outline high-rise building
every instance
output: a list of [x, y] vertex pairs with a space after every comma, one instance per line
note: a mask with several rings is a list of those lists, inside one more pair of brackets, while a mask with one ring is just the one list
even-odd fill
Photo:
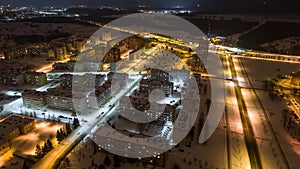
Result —
[[107, 74], [107, 79], [109, 82], [110, 80], [112, 84], [111, 95], [113, 95], [113, 96], [119, 93], [119, 91], [123, 89], [128, 85], [129, 81], [129, 75], [126, 73], [111, 72]]
[[83, 75], [79, 75], [65, 74], [61, 75], [60, 78], [62, 82], [61, 86], [65, 88], [72, 88], [73, 84], [77, 89], [78, 90], [84, 90], [93, 89], [101, 85], [105, 82], [105, 75], [87, 73]]
[[22, 94], [23, 105], [26, 107], [29, 107], [42, 108], [46, 106], [46, 92], [43, 92], [34, 90], [30, 90], [26, 89]]
[[111, 82], [106, 82], [101, 86], [96, 88], [94, 92], [91, 92], [88, 97], [88, 107], [96, 109], [100, 108], [107, 100], [111, 98], [110, 91], [111, 93]]
[[48, 107], [51, 108], [69, 111], [76, 112], [74, 111], [79, 111], [83, 112], [87, 110], [87, 97], [81, 94], [72, 94], [72, 90], [59, 87], [61, 88], [48, 89], [46, 98]]
[[160, 104], [154, 103], [156, 102], [151, 102], [147, 99], [143, 98], [138, 98], [130, 96], [125, 96], [127, 97], [123, 97], [120, 101], [120, 112], [124, 112], [128, 115], [130, 115], [130, 119], [137, 119], [136, 122], [140, 118], [148, 119], [148, 121], [152, 121], [154, 119], [159, 122], [164, 123], [168, 121], [174, 121], [176, 116], [177, 116], [178, 112], [174, 106], [168, 105], [164, 106]]

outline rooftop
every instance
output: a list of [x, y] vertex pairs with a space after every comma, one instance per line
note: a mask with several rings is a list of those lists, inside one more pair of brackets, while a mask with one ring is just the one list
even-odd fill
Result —
[[38, 97], [41, 96], [45, 96], [46, 94], [46, 92], [39, 91], [27, 89], [25, 89], [22, 94], [22, 96], [34, 96]]
[[25, 117], [22, 117], [13, 115], [6, 118], [6, 119], [1, 122], [0, 123], [0, 137], [3, 137], [7, 135], [18, 128], [19, 126], [21, 127], [25, 126], [34, 121], [36, 120], [34, 119], [29, 118]]
[[162, 85], [173, 85], [173, 83], [172, 82], [164, 81], [157, 80], [151, 79], [142, 79], [140, 82], [140, 84], [147, 84]]

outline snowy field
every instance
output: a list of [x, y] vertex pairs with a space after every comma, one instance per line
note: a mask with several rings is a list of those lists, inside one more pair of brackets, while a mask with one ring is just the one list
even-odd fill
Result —
[[242, 59], [243, 62], [245, 66], [245, 69], [248, 75], [249, 76], [254, 87], [258, 88], [262, 88], [264, 86], [263, 85], [262, 81], [274, 78], [276, 79], [278, 75], [285, 76], [283, 75], [288, 75], [292, 72], [296, 72], [299, 70], [300, 66], [299, 64], [284, 63], [278, 62], [264, 61], [260, 60], [246, 59]]
[[1, 32], [0, 33], [0, 45], [1, 47], [5, 45], [14, 45], [15, 42], [12, 40], [8, 40], [12, 38], [9, 37], [24, 35], [47, 35], [52, 32], [56, 30], [59, 30], [59, 32], [68, 33], [78, 35], [80, 35], [80, 37], [90, 37], [93, 33], [99, 29], [98, 27], [92, 26], [83, 25], [71, 23], [41, 23], [19, 22], [12, 22], [8, 24], [2, 22], [0, 25]]
[[[271, 124], [275, 132], [284, 153], [289, 163], [292, 168], [299, 168], [300, 152], [300, 142], [293, 138], [285, 131], [283, 127], [282, 116], [282, 110], [288, 108], [286, 101], [282, 100], [277, 101], [273, 101], [268, 95], [268, 91], [256, 90], [258, 96], [263, 105], [263, 107], [271, 121]], [[294, 71], [295, 72], [298, 70], [300, 65], [296, 64], [283, 63], [275, 62], [261, 61], [246, 59], [242, 59], [251, 82], [253, 83], [254, 87], [258, 88], [262, 88], [262, 80], [266, 80], [272, 78], [276, 78], [279, 74], [284, 75], [289, 74]], [[267, 138], [270, 133], [267, 129], [260, 129], [254, 128], [260, 136], [257, 140], [260, 148], [264, 153], [265, 157], [264, 161], [267, 163], [274, 161], [275, 164], [268, 164], [276, 168], [281, 165], [278, 155], [280, 150], [276, 147], [274, 142], [268, 139], [262, 139]], [[256, 103], [250, 102], [254, 108], [259, 105]], [[265, 118], [258, 115], [257, 119], [261, 119]], [[261, 121], [257, 120], [258, 124]]]

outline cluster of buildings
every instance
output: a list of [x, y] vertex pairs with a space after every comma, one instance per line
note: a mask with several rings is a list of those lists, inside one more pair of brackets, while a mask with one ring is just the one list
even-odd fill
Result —
[[31, 118], [12, 115], [6, 118], [2, 121], [0, 123], [0, 156], [4, 154], [11, 149], [10, 148], [9, 142], [21, 135], [24, 134], [26, 134], [30, 132], [35, 128], [36, 124], [36, 120]]
[[47, 53], [49, 58], [50, 58], [53, 60], [63, 60], [68, 58], [70, 56], [68, 55], [75, 56], [79, 54], [79, 53], [85, 49], [85, 48], [84, 44], [88, 41], [87, 40], [86, 38], [75, 38], [71, 37], [66, 39], [65, 38], [57, 39], [51, 43], [51, 47], [48, 51]]
[[[78, 75], [64, 74], [60, 76], [61, 82], [61, 86], [56, 88], [51, 88], [44, 92], [40, 91], [32, 90], [26, 90], [22, 93], [22, 97], [24, 106], [29, 107], [43, 108], [43, 107], [47, 106], [51, 108], [63, 110], [70, 111], [74, 112], [79, 110], [83, 112], [90, 108], [98, 109], [102, 104], [114, 94], [117, 94], [122, 88], [126, 86], [129, 81], [129, 77], [128, 74], [111, 72], [106, 75], [96, 74], [90, 74]], [[72, 92], [73, 87], [76, 87], [76, 92]], [[111, 91], [112, 85], [112, 81], [114, 82], [114, 87]]]
[[[110, 130], [106, 127], [103, 127], [94, 134], [94, 140], [100, 148], [114, 152], [119, 155], [130, 157], [143, 157], [147, 156], [156, 163], [160, 163], [165, 157], [165, 155], [161, 153], [170, 146], [172, 145], [172, 135], [175, 120], [178, 119], [177, 128], [188, 132], [190, 128], [189, 122], [191, 117], [188, 112], [179, 113], [181, 101], [177, 102], [180, 104], [160, 104], [156, 102], [159, 100], [149, 100], [149, 94], [155, 89], [162, 90], [166, 97], [173, 95], [176, 88], [174, 86], [174, 82], [183, 81], [181, 85], [187, 85], [190, 78], [190, 72], [185, 70], [180, 71], [178, 70], [173, 70], [170, 72], [166, 72], [161, 70], [154, 69], [150, 70], [149, 78], [140, 80], [139, 89], [137, 90], [130, 96], [123, 97], [119, 102], [119, 112], [124, 116], [118, 115], [114, 116], [111, 121], [112, 125], [117, 132], [122, 134], [116, 134], [116, 132]], [[147, 123], [141, 123], [141, 121], [147, 121]]]
[[191, 70], [199, 72], [203, 72], [205, 71], [205, 67], [203, 61], [202, 63], [203, 59], [202, 61], [198, 56], [194, 56], [190, 58], [189, 59], [188, 63], [191, 68]]
[[83, 91], [88, 89], [89, 90], [92, 88], [97, 87], [103, 84], [105, 81], [106, 76], [101, 74], [91, 74], [87, 73], [83, 75], [64, 74], [60, 76], [61, 84], [62, 87], [71, 89], [73, 85], [77, 90]]
[[[147, 101], [149, 100], [141, 97], [126, 96], [120, 100], [120, 113], [125, 113], [126, 117], [118, 115], [113, 118], [112, 122], [114, 129], [114, 131], [105, 126], [100, 128], [93, 136], [94, 142], [101, 148], [110, 152], [127, 157], [141, 157], [139, 158], [148, 157], [146, 161], [153, 163], [157, 165], [162, 165], [165, 158], [164, 152], [170, 145], [172, 141], [172, 124], [175, 120], [179, 112], [179, 111], [175, 106], [169, 105], [160, 105], [156, 103]], [[156, 119], [147, 123], [141, 123], [135, 122], [142, 118], [149, 118], [149, 120]], [[115, 134], [120, 133], [122, 134]]]
[[[121, 116], [116, 116], [114, 120], [114, 124], [116, 129], [123, 130], [137, 134], [141, 134], [149, 136], [154, 136], [163, 134], [163, 129], [168, 122], [174, 122], [179, 112], [176, 107], [168, 104], [164, 105], [153, 102], [149, 102], [148, 99], [143, 98], [139, 98], [131, 96], [123, 97], [120, 101], [120, 112], [126, 115], [126, 119]], [[136, 122], [141, 121], [151, 121], [148, 123], [140, 124]], [[127, 120], [129, 119], [132, 121]]]
[[23, 105], [27, 107], [43, 108], [47, 105], [50, 109], [51, 108], [75, 112], [75, 110], [85, 110], [87, 105], [85, 104], [87, 100], [86, 96], [80, 94], [76, 95], [73, 94], [71, 89], [60, 87], [57, 88], [53, 88], [49, 89], [45, 92], [38, 91], [34, 90], [25, 90], [22, 94]]
[[36, 8], [31, 6], [29, 7], [15, 7], [8, 5], [1, 5], [0, 8], [0, 13], [2, 16], [0, 19], [2, 21], [10, 21], [15, 20], [30, 19], [34, 18], [53, 17], [77, 17], [80, 15], [76, 14], [71, 14], [64, 12], [66, 11], [65, 8], [56, 8], [52, 7]]
[[41, 43], [37, 45], [31, 45], [21, 46], [23, 47], [18, 46], [14, 47], [15, 46], [10, 47], [9, 50], [5, 49], [3, 49], [3, 58], [7, 60], [18, 59], [26, 58], [43, 57], [47, 57], [47, 53], [50, 47], [50, 45], [45, 43]]
[[81, 93], [75, 94], [71, 92], [73, 91], [67, 88], [59, 87], [58, 88], [54, 88], [50, 89], [47, 90], [46, 99], [46, 103], [49, 108], [57, 109], [75, 112], [77, 110], [85, 111], [87, 108], [87, 99], [85, 95]]
[[45, 73], [41, 73], [29, 71], [33, 68], [29, 65], [24, 64], [17, 62], [13, 62], [4, 60], [0, 62], [0, 84], [4, 85], [13, 86], [17, 86], [25, 84], [36, 86], [42, 86], [46, 84], [47, 84], [47, 78]]
[[55, 71], [73, 71], [76, 63], [76, 61], [72, 60], [69, 61], [65, 63], [58, 62], [53, 64], [52, 67], [54, 72]]
[[97, 87], [94, 92], [95, 93], [91, 93], [88, 97], [88, 107], [95, 109], [97, 109], [101, 107], [106, 101], [112, 97], [111, 92], [111, 81], [108, 81], [103, 84], [104, 85]]
[[150, 79], [144, 79], [140, 81], [140, 91], [142, 91], [148, 93], [155, 89], [159, 89], [163, 91], [164, 92], [166, 96], [173, 95], [174, 89], [178, 85], [182, 86], [186, 86], [189, 82], [190, 76], [190, 71], [188, 70], [179, 70], [173, 69], [168, 72], [161, 70], [155, 69], [151, 69], [150, 75]]
[[[71, 61], [64, 63], [57, 63], [53, 65], [54, 71], [73, 71], [76, 63], [76, 71], [103, 71], [104, 64], [110, 64], [109, 66], [111, 71], [116, 71], [116, 62], [121, 60], [121, 54], [127, 51], [132, 50], [140, 49], [151, 43], [146, 39], [139, 36], [132, 36], [124, 40], [120, 39], [113, 38], [110, 32], [104, 32], [101, 34], [94, 34], [90, 39], [79, 41], [81, 42], [76, 41], [72, 43], [71, 42], [67, 43], [63, 49], [54, 50], [50, 50], [49, 55], [54, 58], [65, 58], [63, 53], [66, 53], [61, 51], [67, 51], [75, 54], [69, 57]], [[74, 48], [74, 43], [77, 45]], [[60, 51], [62, 52], [55, 52]]]

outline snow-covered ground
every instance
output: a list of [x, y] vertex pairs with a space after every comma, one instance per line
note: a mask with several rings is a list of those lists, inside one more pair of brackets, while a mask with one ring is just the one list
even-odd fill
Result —
[[[164, 167], [154, 166], [148, 163], [147, 167], [143, 167], [142, 162], [132, 164], [127, 162], [123, 164], [122, 163], [120, 168], [138, 168], [136, 169], [155, 168], [160, 169], [164, 168], [168, 168], [173, 169], [174, 165], [178, 165], [182, 169], [189, 168], [193, 169], [206, 168], [220, 168], [218, 169], [226, 168], [226, 159], [225, 140], [224, 131], [221, 127], [216, 130], [215, 134], [214, 134], [205, 145], [192, 145], [192, 147], [187, 147], [181, 144], [178, 148], [174, 148], [168, 153], [166, 161], [166, 166]], [[102, 162], [107, 154], [99, 151], [94, 155], [94, 148], [90, 141], [85, 141], [87, 142], [83, 142], [72, 151], [67, 157], [71, 162], [70, 168], [75, 169], [86, 169], [92, 167], [99, 166], [104, 163]], [[116, 168], [112, 165], [104, 167], [108, 168]], [[113, 160], [112, 155], [109, 155], [111, 160], [113, 165]]]
[[[246, 97], [246, 104], [248, 104], [250, 117], [255, 133], [260, 151], [263, 156], [263, 160], [266, 164], [272, 168], [280, 168], [283, 164], [283, 157], [280, 157], [280, 150], [276, 143], [268, 126], [266, 120], [267, 117], [263, 116], [263, 111], [265, 111], [270, 119], [271, 125], [274, 130], [276, 134], [281, 147], [286, 158], [290, 166], [295, 169], [299, 167], [300, 153], [300, 143], [289, 135], [283, 128], [282, 115], [282, 110], [287, 108], [286, 101], [272, 101], [268, 95], [269, 91], [259, 90], [255, 90], [263, 106], [262, 108], [256, 98], [254, 91], [250, 89], [242, 89], [245, 93]], [[276, 78], [278, 74], [283, 75], [289, 74], [294, 71], [297, 71], [300, 65], [296, 64], [292, 64], [276, 62], [261, 61], [255, 60], [245, 59], [241, 59], [245, 66], [246, 71], [252, 83], [255, 88], [262, 88], [262, 81], [272, 78]]]
[[252, 83], [255, 88], [260, 88], [264, 87], [262, 81], [274, 78], [277, 78], [278, 75], [285, 76], [283, 75], [288, 75], [292, 72], [296, 72], [299, 70], [300, 66], [299, 64], [295, 64], [279, 62], [266, 61], [260, 60], [246, 59], [242, 59], [244, 64], [245, 64], [245, 70], [250, 78]]
[[[173, 169], [174, 165], [176, 165], [183, 169], [188, 168], [194, 169], [203, 168], [216, 168], [223, 169], [227, 168], [226, 134], [225, 123], [223, 118], [216, 131], [208, 141], [204, 144], [198, 144], [198, 138], [200, 130], [198, 129], [195, 130], [194, 138], [191, 147], [189, 147], [184, 144], [180, 144], [179, 147], [175, 147], [168, 152], [167, 153], [166, 163], [165, 167], [154, 166], [148, 163], [146, 167], [142, 165], [142, 162], [132, 164], [127, 162], [126, 163], [122, 163], [120, 168], [142, 168], [140, 169], [149, 168], [168, 168]], [[72, 169], [77, 169], [92, 168], [100, 166], [103, 162], [104, 159], [107, 154], [98, 151], [95, 155], [93, 147], [89, 140], [88, 142], [83, 142], [72, 151], [67, 157], [70, 161]], [[244, 146], [240, 141], [244, 139], [238, 135], [232, 134], [236, 141], [231, 144], [235, 144], [240, 152], [244, 154], [244, 150], [239, 150], [239, 146]], [[241, 166], [244, 166], [248, 163], [241, 162], [242, 158], [244, 158], [237, 154], [237, 160], [236, 165]], [[201, 111], [205, 112], [205, 99], [209, 97], [209, 93], [208, 95], [200, 98], [204, 100], [201, 104], [202, 109]], [[112, 165], [104, 167], [108, 168], [116, 168]], [[112, 155], [109, 155], [111, 160], [113, 161]], [[209, 80], [203, 83], [207, 83], [209, 86]], [[199, 124], [197, 122], [196, 126]], [[239, 163], [243, 163], [242, 165]]]
[[3, 22], [0, 25], [1, 32], [0, 35], [0, 47], [2, 47], [5, 45], [15, 45], [15, 42], [9, 37], [24, 35], [50, 35], [50, 31], [52, 34], [56, 30], [63, 33], [68, 33], [72, 34], [79, 35], [82, 37], [90, 37], [93, 33], [99, 29], [98, 27], [92, 26], [83, 25], [71, 23], [41, 23], [19, 22], [12, 22], [8, 24]]
[[0, 157], [0, 167], [4, 168], [3, 167], [11, 169], [18, 169], [23, 167], [23, 163], [24, 159], [23, 159], [13, 156], [13, 153], [17, 151], [22, 153], [24, 155], [35, 155], [35, 149], [37, 144], [41, 145], [42, 146], [48, 138], [52, 138], [53, 145], [55, 146], [57, 143], [55, 138], [57, 130], [58, 130], [65, 127], [61, 124], [55, 124], [50, 122], [44, 121], [37, 121], [36, 126], [36, 128], [29, 133], [18, 137], [10, 142], [11, 148], [12, 149], [5, 154], [5, 155]]

